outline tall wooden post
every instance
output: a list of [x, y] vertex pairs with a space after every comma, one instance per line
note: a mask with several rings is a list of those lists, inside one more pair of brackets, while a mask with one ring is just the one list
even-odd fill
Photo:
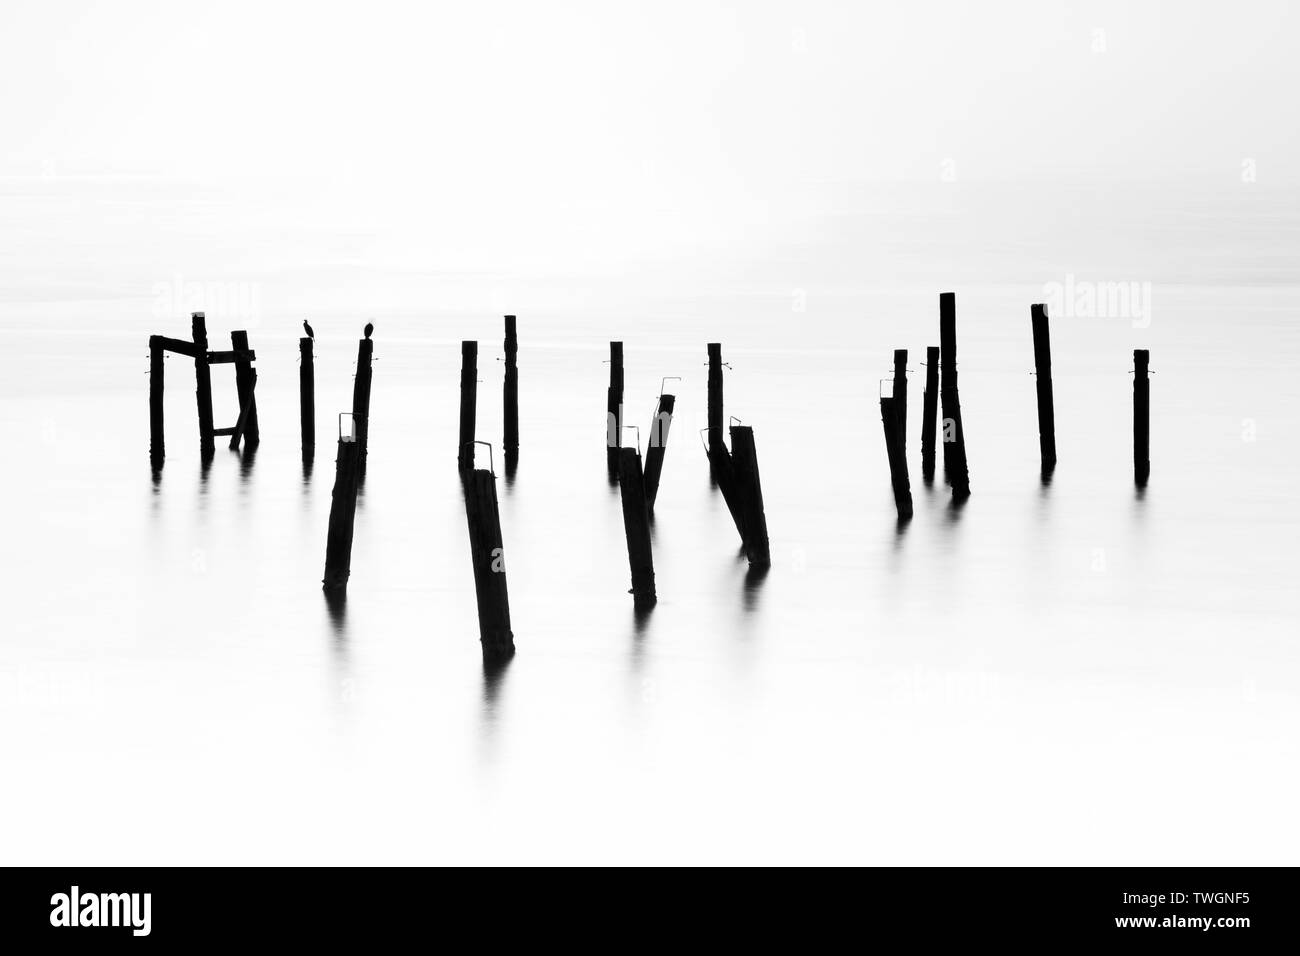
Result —
[[196, 377], [196, 396], [202, 457], [211, 458], [215, 453], [215, 443], [210, 369], [208, 353], [208, 341], [204, 312], [192, 313], [192, 332]]
[[260, 434], [257, 417], [255, 388], [257, 375], [248, 356], [250, 351], [247, 332], [243, 330], [231, 331], [231, 340], [236, 376], [236, 385], [240, 411], [239, 418], [232, 435], [229, 447], [233, 450], [238, 449], [241, 437], [247, 449], [256, 448], [260, 443]]
[[355, 378], [352, 411], [356, 440], [358, 447], [358, 479], [363, 483], [366, 475], [368, 452], [368, 437], [372, 374], [373, 340], [369, 338], [362, 338], [359, 342], [357, 365]]
[[1141, 349], [1133, 352], [1134, 369], [1133, 400], [1134, 421], [1133, 426], [1134, 467], [1135, 481], [1138, 487], [1145, 487], [1149, 478], [1150, 469], [1149, 444], [1149, 350]]
[[770, 566], [770, 551], [756, 450], [752, 426], [733, 426], [730, 430], [732, 450], [731, 454], [741, 517], [742, 535], [746, 555], [751, 565], [762, 567]]
[[511, 472], [517, 467], [519, 440], [518, 415], [518, 402], [517, 337], [516, 316], [507, 314], [504, 318], [505, 332], [504, 344], [505, 362], [505, 372], [503, 390], [503, 448], [507, 472]]
[[655, 581], [651, 548], [647, 502], [640, 453], [636, 448], [626, 447], [619, 449], [620, 460], [619, 477], [621, 501], [635, 607], [648, 608], [656, 602]]
[[726, 449], [723, 439], [724, 416], [723, 377], [720, 343], [707, 343], [708, 365], [707, 390], [707, 441], [710, 452], [718, 448]]
[[955, 293], [942, 293], [940, 297], [941, 379], [941, 395], [945, 476], [952, 488], [954, 499], [962, 500], [970, 494], [965, 442], [958, 391], [955, 326]]
[[933, 481], [935, 469], [935, 453], [936, 421], [938, 413], [940, 347], [927, 347], [926, 370], [926, 381], [923, 399], [923, 413], [921, 443], [923, 480], [928, 484]]
[[896, 505], [897, 515], [900, 521], [905, 521], [913, 517], [913, 508], [907, 464], [902, 441], [902, 423], [899, 418], [897, 398], [881, 396], [880, 407], [892, 487]]
[[302, 453], [305, 462], [314, 456], [315, 436], [314, 385], [314, 357], [313, 338], [302, 336], [299, 340], [300, 350], [300, 416]]
[[339, 436], [335, 482], [333, 490], [328, 530], [326, 560], [323, 582], [324, 589], [335, 591], [346, 589], [350, 574], [350, 565], [357, 495], [360, 478], [360, 443], [352, 436]]
[[165, 457], [164, 412], [164, 370], [165, 352], [158, 336], [151, 336], [149, 341], [150, 349], [150, 458], [155, 469], [161, 467]]
[[908, 353], [907, 349], [898, 349], [893, 352], [894, 366], [892, 385], [892, 397], [894, 401], [895, 413], [899, 423], [899, 439], [905, 453], [906, 445], [907, 403], [907, 372], [906, 368]]
[[652, 513], [660, 481], [672, 415], [675, 404], [675, 396], [671, 394], [661, 394], [656, 407], [650, 429], [644, 472], [645, 496], [648, 510]]
[[474, 469], [464, 473], [464, 488], [467, 520], [476, 593], [482, 650], [485, 662], [498, 662], [509, 658], [515, 651], [511, 626], [501, 530], [494, 474], [488, 469]]
[[1040, 444], [1040, 464], [1042, 478], [1049, 478], [1057, 463], [1054, 423], [1054, 410], [1050, 342], [1047, 310], [1045, 304], [1032, 304], [1031, 309], [1031, 319], [1036, 375], [1037, 406]]
[[611, 341], [609, 345], [610, 353], [609, 363], [610, 369], [607, 393], [607, 419], [606, 423], [607, 451], [607, 466], [611, 479], [619, 474], [620, 464], [621, 426], [624, 387], [623, 346], [622, 341]]
[[474, 461], [474, 446], [476, 426], [477, 345], [476, 341], [464, 340], [461, 347], [462, 359], [460, 386], [460, 407], [458, 461], [458, 467], [463, 472], [471, 469]]

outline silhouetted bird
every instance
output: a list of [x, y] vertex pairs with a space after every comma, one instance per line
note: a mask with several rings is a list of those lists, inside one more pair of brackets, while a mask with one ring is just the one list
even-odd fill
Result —
[[305, 331], [308, 337], [314, 340], [314, 332], [307, 320], [303, 320], [303, 326]]
[[364, 328], [364, 332], [365, 338], [369, 339], [374, 331], [374, 327], [373, 323], [368, 322]]

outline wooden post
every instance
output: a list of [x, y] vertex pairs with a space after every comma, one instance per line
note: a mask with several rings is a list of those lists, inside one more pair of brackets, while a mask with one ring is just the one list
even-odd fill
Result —
[[619, 449], [619, 477], [621, 500], [634, 599], [634, 605], [639, 608], [651, 607], [656, 601], [655, 585], [646, 494], [640, 453], [636, 448], [627, 447]]
[[164, 369], [165, 353], [158, 336], [151, 336], [149, 341], [150, 351], [150, 458], [155, 469], [161, 466], [165, 457], [164, 412]]
[[742, 536], [746, 554], [751, 565], [762, 567], [770, 566], [770, 551], [755, 444], [752, 427], [737, 425], [730, 429], [732, 456], [742, 529]]
[[954, 500], [963, 500], [970, 494], [965, 442], [958, 391], [955, 327], [955, 293], [942, 293], [940, 297], [941, 381], [941, 394], [945, 478], [952, 487]]
[[498, 662], [509, 658], [515, 651], [511, 626], [504, 558], [494, 474], [487, 469], [474, 469], [465, 473], [464, 490], [483, 656], [486, 662]]
[[507, 472], [512, 472], [517, 465], [519, 440], [518, 423], [518, 402], [517, 337], [516, 316], [507, 314], [504, 318], [505, 330], [504, 348], [505, 356], [505, 372], [503, 390], [503, 448]]
[[723, 439], [724, 407], [723, 390], [723, 379], [720, 343], [707, 343], [708, 363], [707, 396], [707, 434], [708, 446], [711, 452], [717, 448], [726, 448]]
[[474, 460], [474, 446], [476, 426], [477, 345], [476, 341], [464, 340], [462, 344], [462, 355], [459, 435], [458, 456], [458, 467], [463, 472], [471, 470]]
[[899, 349], [894, 351], [894, 368], [892, 384], [892, 396], [894, 400], [895, 413], [899, 423], [899, 439], [905, 453], [906, 445], [907, 401], [907, 373], [906, 368], [908, 353], [907, 349]]
[[1031, 309], [1031, 321], [1035, 361], [1038, 421], [1039, 426], [1041, 475], [1045, 479], [1050, 477], [1057, 463], [1054, 424], [1054, 410], [1050, 342], [1047, 310], [1045, 304], [1032, 304]]
[[364, 338], [359, 341], [359, 346], [353, 398], [352, 411], [358, 459], [358, 481], [363, 483], [366, 475], [368, 451], [368, 437], [372, 371], [373, 339]]
[[725, 443], [720, 442], [717, 446], [705, 449], [710, 465], [711, 475], [721, 493], [737, 531], [743, 543], [745, 539], [745, 534], [741, 501], [732, 454], [728, 450]]
[[260, 442], [255, 395], [256, 373], [248, 356], [250, 351], [247, 332], [243, 330], [231, 331], [231, 339], [236, 375], [236, 383], [240, 414], [229, 445], [232, 450], [238, 449], [242, 437], [246, 448], [251, 449], [256, 448]]
[[313, 339], [309, 337], [301, 337], [299, 341], [300, 345], [300, 409], [302, 453], [305, 461], [314, 456], [315, 434], [314, 389], [314, 358]]
[[346, 588], [350, 574], [350, 564], [357, 494], [360, 478], [360, 442], [353, 436], [339, 436], [335, 482], [333, 490], [328, 530], [326, 561], [323, 583], [324, 589], [338, 591]]
[[645, 461], [644, 479], [646, 503], [648, 509], [652, 514], [658, 490], [675, 401], [675, 396], [671, 394], [661, 394], [658, 401], [650, 428], [649, 441]]
[[1149, 350], [1141, 349], [1133, 352], [1134, 370], [1133, 401], [1134, 421], [1133, 433], [1135, 482], [1139, 488], [1145, 487], [1149, 478], [1150, 469], [1149, 446]]
[[913, 508], [907, 464], [902, 441], [902, 423], [899, 419], [897, 398], [881, 396], [880, 406], [889, 466], [898, 519], [903, 522], [913, 517]]
[[616, 477], [620, 469], [621, 424], [624, 392], [623, 342], [610, 341], [609, 345], [610, 353], [609, 365], [610, 369], [607, 393], [607, 422], [606, 426], [607, 448], [607, 467], [611, 478]]
[[204, 312], [192, 313], [192, 336], [196, 376], [196, 393], [202, 457], [209, 458], [215, 454], [215, 444], [210, 369], [208, 355], [208, 342]]
[[923, 399], [923, 414], [921, 444], [922, 454], [922, 470], [923, 480], [928, 484], [933, 481], [935, 469], [935, 451], [936, 421], [938, 413], [940, 347], [927, 347], [926, 370], [926, 381]]

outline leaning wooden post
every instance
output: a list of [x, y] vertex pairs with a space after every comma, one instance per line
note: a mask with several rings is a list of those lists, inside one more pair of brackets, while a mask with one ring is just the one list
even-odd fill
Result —
[[671, 394], [661, 394], [656, 407], [650, 429], [648, 446], [645, 461], [644, 477], [646, 504], [649, 511], [653, 512], [661, 475], [673, 410], [675, 405], [675, 396]]
[[655, 584], [646, 494], [640, 453], [636, 448], [624, 447], [619, 450], [619, 479], [621, 500], [634, 600], [634, 605], [639, 608], [648, 608], [656, 602]]
[[733, 426], [730, 431], [735, 480], [741, 516], [742, 534], [746, 555], [751, 565], [762, 567], [770, 566], [770, 551], [753, 430], [751, 426]]
[[500, 522], [494, 475], [490, 469], [474, 469], [464, 473], [464, 491], [479, 620], [482, 651], [485, 662], [498, 662], [509, 658], [515, 651], [511, 626]]
[[359, 340], [359, 345], [356, 374], [354, 380], [354, 388], [352, 412], [356, 437], [358, 461], [358, 480], [364, 482], [367, 466], [369, 417], [372, 375], [373, 340], [367, 337]]
[[299, 341], [300, 347], [300, 412], [302, 453], [306, 461], [314, 455], [315, 434], [314, 387], [314, 362], [313, 339], [309, 337], [301, 337]]
[[607, 450], [607, 467], [611, 478], [618, 475], [620, 467], [621, 422], [624, 390], [623, 342], [610, 341], [609, 345], [610, 353], [609, 365], [610, 369], [607, 393], [607, 422], [606, 426]]
[[505, 358], [505, 372], [503, 390], [503, 448], [507, 473], [512, 472], [517, 465], [519, 440], [518, 425], [518, 402], [517, 337], [516, 316], [507, 314], [504, 318], [505, 330], [504, 348]]
[[1134, 422], [1133, 429], [1134, 463], [1135, 481], [1138, 487], [1144, 487], [1147, 483], [1150, 471], [1149, 444], [1149, 350], [1141, 349], [1133, 352], [1134, 370], [1133, 401]]
[[940, 297], [941, 387], [945, 476], [953, 490], [953, 498], [960, 500], [970, 495], [965, 442], [958, 391], [955, 327], [955, 293], [942, 293]]
[[205, 315], [203, 312], [192, 313], [192, 332], [196, 377], [196, 393], [202, 457], [209, 458], [215, 454], [215, 444], [211, 382]]
[[460, 386], [460, 408], [458, 462], [459, 469], [463, 472], [471, 469], [474, 461], [474, 447], [476, 424], [477, 345], [477, 341], [465, 340], [462, 344], [462, 362]]
[[902, 441], [902, 423], [899, 418], [897, 398], [881, 396], [880, 405], [887, 455], [898, 519], [903, 522], [913, 517], [913, 508], [907, 464]]
[[926, 381], [923, 399], [923, 413], [921, 442], [923, 479], [927, 484], [933, 481], [935, 469], [935, 451], [936, 421], [938, 412], [940, 347], [927, 347], [926, 370]]
[[150, 353], [150, 456], [152, 464], [156, 468], [161, 466], [165, 457], [164, 413], [164, 369], [165, 353], [160, 336], [151, 336], [149, 341]]
[[724, 407], [723, 379], [720, 343], [707, 343], [708, 365], [707, 392], [707, 433], [708, 447], [711, 452], [719, 448], [726, 448], [723, 439]]
[[894, 401], [895, 411], [899, 424], [900, 440], [905, 452], [906, 446], [907, 400], [907, 376], [906, 368], [908, 351], [905, 349], [894, 350], [894, 368], [892, 384], [892, 397]]
[[339, 435], [335, 477], [328, 530], [326, 561], [323, 583], [324, 589], [334, 591], [345, 590], [349, 578], [356, 503], [360, 476], [360, 442], [352, 435]]
[[233, 450], [238, 449], [241, 439], [247, 449], [256, 448], [260, 442], [260, 434], [257, 416], [255, 391], [256, 373], [248, 356], [250, 350], [247, 332], [243, 330], [231, 331], [231, 340], [235, 367], [237, 392], [240, 410], [239, 418], [231, 438], [229, 447]]
[[1044, 479], [1050, 477], [1057, 463], [1054, 426], [1054, 409], [1048, 317], [1045, 304], [1032, 304], [1031, 309], [1031, 319], [1036, 375], [1037, 404], [1039, 429], [1041, 474]]

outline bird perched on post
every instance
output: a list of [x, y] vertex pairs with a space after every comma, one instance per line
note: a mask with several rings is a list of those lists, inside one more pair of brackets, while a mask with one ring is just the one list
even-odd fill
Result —
[[368, 322], [364, 328], [364, 334], [366, 339], [370, 338], [374, 330], [374, 326], [372, 322]]
[[314, 340], [314, 332], [307, 320], [303, 320], [303, 326], [305, 331], [308, 337]]

